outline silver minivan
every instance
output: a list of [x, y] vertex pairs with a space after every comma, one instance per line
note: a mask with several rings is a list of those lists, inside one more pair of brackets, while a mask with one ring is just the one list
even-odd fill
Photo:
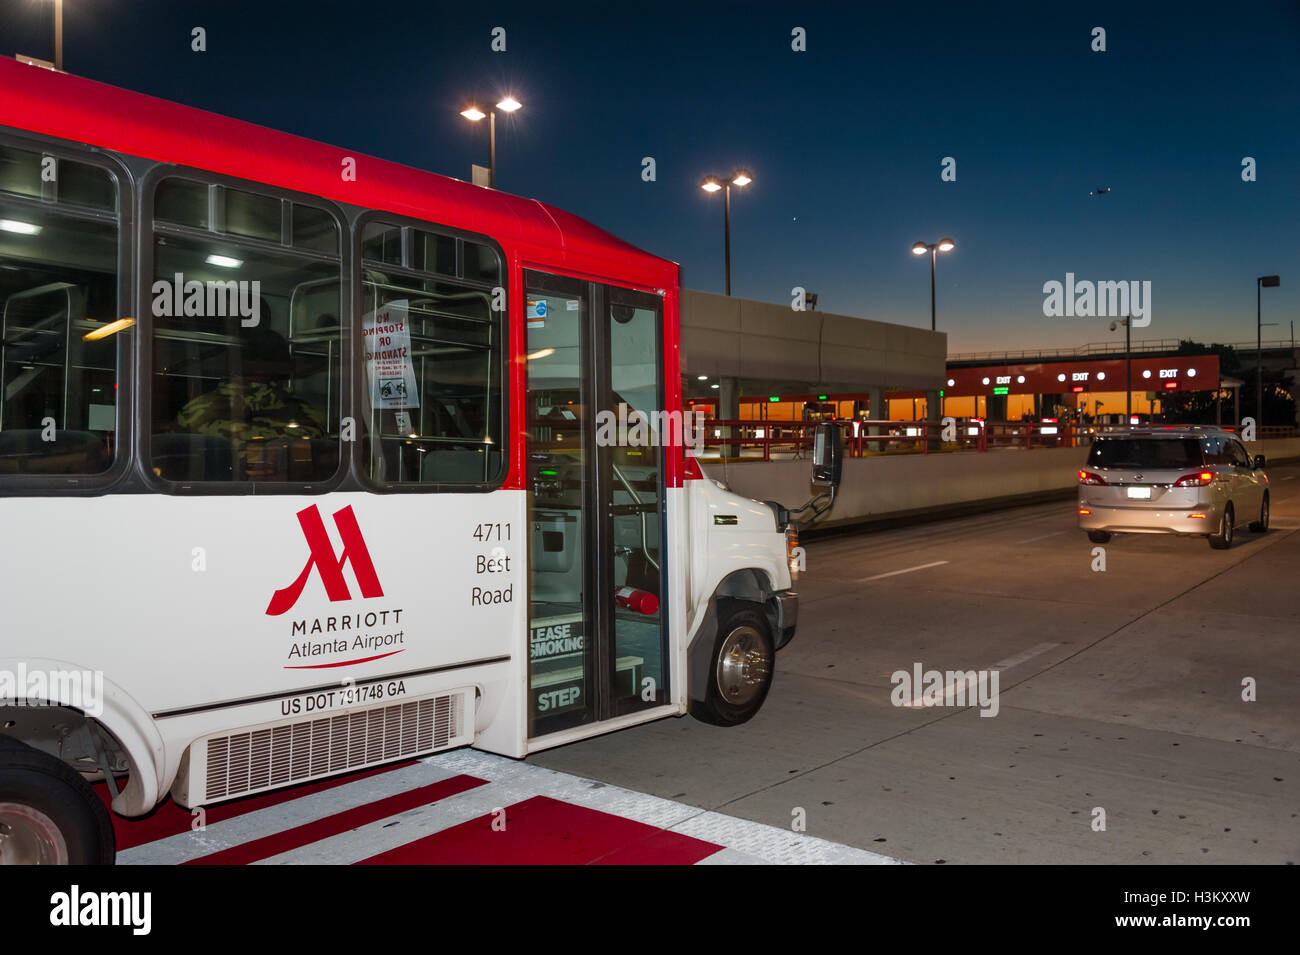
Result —
[[1230, 548], [1237, 527], [1247, 523], [1253, 532], [1267, 531], [1269, 520], [1269, 490], [1263, 454], [1251, 458], [1241, 440], [1221, 428], [1206, 426], [1182, 426], [1159, 429], [1135, 429], [1105, 433], [1095, 437], [1085, 467], [1078, 472], [1078, 523], [1093, 543], [1106, 543], [1113, 533], [1167, 533], [1207, 537], [1212, 548]]

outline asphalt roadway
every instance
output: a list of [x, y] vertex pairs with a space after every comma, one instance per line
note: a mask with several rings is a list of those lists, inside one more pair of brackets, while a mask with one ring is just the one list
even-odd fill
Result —
[[[1300, 465], [1271, 466], [1272, 529], [1263, 536], [1241, 529], [1231, 551], [1213, 551], [1203, 539], [1121, 534], [1104, 546], [1104, 571], [1067, 501], [807, 543], [798, 635], [778, 656], [774, 685], [762, 711], [743, 727], [717, 728], [686, 718], [661, 721], [537, 754], [531, 763], [787, 829], [802, 818], [808, 834], [916, 863], [1295, 863], [1300, 854]], [[990, 705], [897, 705], [893, 673], [921, 670], [998, 672], [997, 711]], [[1253, 684], [1255, 700], [1243, 700], [1244, 682]]]

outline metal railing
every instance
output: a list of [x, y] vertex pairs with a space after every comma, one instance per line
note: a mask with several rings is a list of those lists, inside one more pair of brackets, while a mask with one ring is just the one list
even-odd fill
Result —
[[[1099, 425], [1080, 422], [1010, 421], [997, 422], [963, 417], [955, 420], [952, 431], [946, 434], [943, 422], [890, 420], [840, 420], [845, 433], [845, 455], [856, 458], [887, 454], [973, 452], [1071, 447], [1090, 444], [1096, 434], [1126, 431], [1150, 431], [1183, 426], [1159, 424], [1137, 425]], [[716, 449], [721, 457], [733, 460], [774, 460], [806, 458], [811, 452], [816, 422], [706, 419], [703, 444], [706, 450]], [[1264, 426], [1257, 428], [1257, 439], [1292, 438], [1298, 436], [1295, 426]]]
[[[1052, 357], [1069, 358], [1105, 354], [1124, 355], [1125, 349], [1121, 343], [1107, 341], [1091, 343], [1070, 348], [1042, 348], [1014, 351], [963, 353], [951, 353], [947, 358], [948, 362], [1022, 359], [1035, 359]], [[1177, 351], [1183, 339], [1167, 339], [1132, 341], [1131, 353]], [[1296, 347], [1290, 339], [1264, 341], [1261, 346], [1265, 350], [1290, 349]], [[1241, 353], [1254, 352], [1258, 349], [1255, 341], [1227, 343], [1227, 346]]]

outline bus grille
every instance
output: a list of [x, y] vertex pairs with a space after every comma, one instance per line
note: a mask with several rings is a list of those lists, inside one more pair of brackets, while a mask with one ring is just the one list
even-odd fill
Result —
[[206, 743], [205, 802], [220, 800], [434, 751], [463, 743], [464, 697], [460, 692], [427, 699], [211, 738]]

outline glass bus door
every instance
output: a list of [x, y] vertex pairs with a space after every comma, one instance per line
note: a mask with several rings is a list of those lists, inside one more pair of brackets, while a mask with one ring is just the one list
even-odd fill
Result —
[[662, 397], [662, 311], [658, 296], [531, 271], [527, 272], [527, 473], [529, 497], [530, 738], [662, 705], [668, 698], [663, 559]]

